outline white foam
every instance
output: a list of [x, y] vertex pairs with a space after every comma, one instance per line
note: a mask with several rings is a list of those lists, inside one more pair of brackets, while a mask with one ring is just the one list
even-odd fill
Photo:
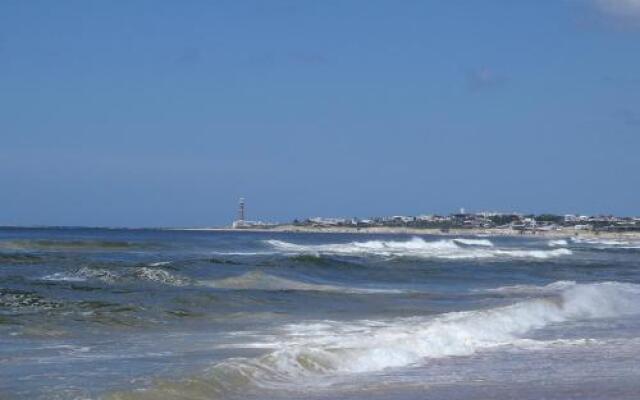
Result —
[[370, 255], [386, 257], [393, 257], [404, 256], [422, 258], [462, 259], [476, 259], [500, 257], [505, 258], [530, 258], [543, 259], [573, 254], [570, 250], [565, 248], [550, 250], [496, 248], [488, 239], [448, 239], [433, 241], [426, 241], [418, 236], [405, 241], [385, 241], [375, 240], [363, 242], [356, 242], [313, 245], [303, 245], [277, 240], [266, 240], [267, 244], [285, 253], [321, 254], [338, 255]]
[[135, 275], [137, 278], [170, 285], [175, 286], [184, 286], [189, 284], [189, 280], [172, 274], [162, 269], [150, 268], [145, 267], [141, 267], [136, 270]]
[[569, 255], [573, 254], [573, 252], [566, 248], [560, 248], [552, 250], [495, 250], [495, 255], [502, 255], [511, 257], [516, 258], [528, 258], [545, 259]]
[[112, 283], [116, 281], [120, 276], [114, 272], [110, 271], [106, 269], [96, 268], [82, 267], [76, 271], [73, 275], [86, 279], [97, 279], [107, 283]]
[[548, 242], [548, 246], [553, 247], [563, 246], [567, 246], [568, 244], [567, 240], [563, 239], [559, 239], [555, 240], [551, 240]]
[[489, 247], [494, 247], [494, 245], [490, 240], [486, 239], [475, 239], [461, 238], [460, 238], [453, 239], [454, 242], [466, 245], [478, 246]]
[[378, 371], [386, 368], [407, 366], [435, 358], [470, 355], [480, 350], [506, 345], [522, 346], [527, 344], [525, 334], [550, 324], [586, 319], [619, 317], [640, 312], [640, 286], [631, 284], [609, 282], [605, 283], [568, 285], [553, 298], [546, 297], [524, 301], [508, 306], [484, 310], [449, 313], [434, 317], [401, 318], [383, 321], [358, 321], [349, 323], [333, 321], [321, 321], [286, 326], [281, 333], [273, 336], [270, 342], [262, 344], [265, 349], [275, 349], [266, 355], [255, 359], [238, 359], [221, 363], [212, 371], [219, 378], [223, 372], [226, 378], [231, 374], [237, 374], [257, 385], [268, 386], [302, 381], [312, 377]]
[[184, 286], [190, 284], [189, 279], [174, 275], [167, 271], [158, 268], [140, 267], [136, 268], [132, 271], [114, 271], [102, 268], [82, 267], [73, 272], [59, 272], [44, 276], [39, 279], [50, 281], [61, 281], [78, 282], [90, 280], [98, 280], [109, 284], [130, 279], [137, 279], [151, 281], [164, 284], [176, 286]]
[[171, 263], [171, 261], [159, 261], [161, 262], [157, 262], [149, 263], [148, 266], [152, 267], [156, 267], [170, 265]]
[[86, 277], [79, 276], [74, 274], [69, 274], [62, 272], [57, 272], [52, 274], [44, 276], [40, 278], [41, 280], [50, 281], [63, 281], [76, 282], [85, 281]]
[[544, 286], [528, 285], [513, 285], [483, 290], [483, 292], [491, 293], [514, 294], [540, 294], [555, 293], [567, 289], [576, 285], [576, 281], [557, 281]]
[[574, 237], [570, 240], [577, 244], [585, 244], [594, 246], [600, 248], [620, 248], [635, 249], [640, 248], [640, 242], [636, 241], [625, 240], [621, 240], [598, 238], [588, 238]]

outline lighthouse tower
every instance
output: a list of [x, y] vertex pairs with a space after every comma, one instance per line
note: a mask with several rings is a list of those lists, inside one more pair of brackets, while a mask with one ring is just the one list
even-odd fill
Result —
[[239, 201], [238, 214], [238, 221], [244, 222], [245, 220], [245, 200], [242, 196]]
[[233, 228], [241, 228], [246, 226], [245, 211], [245, 200], [242, 196], [239, 200], [237, 219], [233, 222]]

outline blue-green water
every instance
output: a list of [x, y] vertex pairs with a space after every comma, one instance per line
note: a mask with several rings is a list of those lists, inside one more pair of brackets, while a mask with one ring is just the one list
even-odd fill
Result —
[[135, 398], [152, 399], [337, 399], [465, 399], [472, 398], [511, 399], [638, 399], [640, 389], [640, 242], [613, 240], [548, 239], [532, 237], [466, 237], [130, 230], [50, 229], [0, 229], [0, 398], [35, 399]]

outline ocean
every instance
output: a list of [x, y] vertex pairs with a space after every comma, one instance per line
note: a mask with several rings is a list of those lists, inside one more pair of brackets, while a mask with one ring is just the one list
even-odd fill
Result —
[[158, 230], [78, 229], [66, 228], [29, 229], [0, 229], [0, 399], [564, 399], [639, 399], [640, 391], [640, 242], [592, 238], [437, 236]]

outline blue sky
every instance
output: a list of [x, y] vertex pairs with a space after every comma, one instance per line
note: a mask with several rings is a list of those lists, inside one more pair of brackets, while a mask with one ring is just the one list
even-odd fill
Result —
[[535, 212], [640, 214], [640, 0], [438, 1], [41, 1], [4, 0], [0, 8], [0, 224], [27, 225], [200, 226], [228, 224], [233, 218], [238, 197], [247, 197], [249, 217], [276, 221], [311, 216], [366, 216], [393, 214], [447, 213], [459, 208]]

